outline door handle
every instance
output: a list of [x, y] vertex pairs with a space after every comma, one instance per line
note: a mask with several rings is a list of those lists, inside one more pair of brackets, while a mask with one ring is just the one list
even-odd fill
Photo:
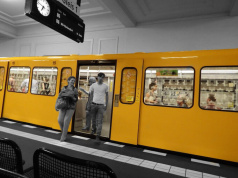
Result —
[[118, 107], [119, 105], [119, 97], [120, 95], [119, 94], [115, 94], [114, 105], [114, 107]]

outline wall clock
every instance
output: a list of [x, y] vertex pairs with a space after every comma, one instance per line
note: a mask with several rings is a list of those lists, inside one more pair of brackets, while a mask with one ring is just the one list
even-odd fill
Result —
[[45, 16], [49, 16], [49, 15], [51, 11], [50, 5], [48, 1], [46, 0], [37, 0], [37, 9], [41, 15]]

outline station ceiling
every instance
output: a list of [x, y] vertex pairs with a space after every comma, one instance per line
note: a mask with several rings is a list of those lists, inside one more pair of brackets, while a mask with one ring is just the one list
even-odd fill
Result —
[[[106, 29], [111, 28], [136, 27], [140, 25], [158, 23], [166, 21], [175, 21], [183, 19], [187, 19], [210, 18], [208, 17], [219, 18], [222, 16], [234, 16], [238, 15], [238, 0], [81, 0], [80, 16], [84, 21], [86, 25], [86, 30]], [[21, 28], [38, 24], [38, 23], [26, 16], [25, 16], [24, 12], [25, 0], [0, 0], [0, 39], [5, 38], [17, 38], [17, 31]]]

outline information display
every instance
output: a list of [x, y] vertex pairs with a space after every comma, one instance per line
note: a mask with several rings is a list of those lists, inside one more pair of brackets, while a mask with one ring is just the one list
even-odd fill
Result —
[[26, 0], [25, 9], [25, 14], [29, 17], [45, 25], [58, 32], [79, 43], [84, 41], [85, 25], [83, 22], [83, 20], [63, 5], [60, 3], [54, 0]]

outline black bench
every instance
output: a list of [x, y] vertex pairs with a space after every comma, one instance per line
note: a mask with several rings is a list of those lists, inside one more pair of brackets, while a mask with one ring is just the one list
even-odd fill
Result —
[[13, 141], [6, 138], [0, 138], [0, 168], [1, 168], [14, 172], [21, 174], [23, 174], [23, 164], [21, 151], [18, 145]]
[[110, 167], [102, 163], [76, 158], [61, 154], [47, 149], [41, 148], [37, 150], [36, 150], [34, 154], [33, 159], [34, 178], [82, 178], [115, 178], [117, 177]]
[[19, 174], [15, 172], [10, 171], [5, 169], [0, 168], [0, 177], [3, 178], [28, 178], [23, 175]]

